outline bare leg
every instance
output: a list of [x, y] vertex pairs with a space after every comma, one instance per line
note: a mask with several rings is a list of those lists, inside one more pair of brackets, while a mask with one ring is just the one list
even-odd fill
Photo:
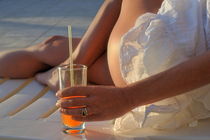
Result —
[[[108, 85], [113, 85], [113, 81], [112, 81], [108, 67], [107, 58], [106, 53], [104, 54], [96, 60], [96, 62], [89, 67], [88, 70], [88, 82], [95, 83], [93, 84]], [[46, 72], [37, 74], [36, 77], [37, 81], [39, 81], [39, 82], [49, 86], [49, 87], [55, 91], [59, 90], [58, 89], [58, 76], [57, 69], [55, 66], [54, 68]]]
[[[1, 52], [0, 55], [0, 77], [21, 78], [25, 78], [33, 76], [38, 72], [46, 70], [53, 66], [55, 66], [59, 64], [65, 60], [68, 56], [68, 40], [66, 37], [60, 36], [53, 36], [42, 42], [36, 45], [26, 48], [18, 50], [9, 51]], [[79, 42], [81, 40], [77, 38], [73, 38], [73, 47], [75, 48]]]
[[[88, 74], [89, 81], [93, 82], [97, 84], [112, 84], [109, 72], [109, 70], [107, 67], [107, 63], [106, 57], [99, 58], [101, 57], [101, 56], [107, 48], [107, 42], [109, 38], [113, 28], [117, 20], [120, 13], [121, 6], [122, 0], [105, 0], [86, 32], [83, 36], [81, 41], [78, 47], [74, 53], [74, 61], [77, 63], [85, 64], [89, 67]], [[46, 84], [55, 90], [57, 89], [57, 83], [58, 79], [57, 77], [56, 68], [53, 68], [53, 69], [45, 73], [41, 73], [36, 75], [36, 79], [40, 82], [44, 84]], [[98, 73], [99, 70], [101, 74], [97, 76], [101, 76], [100, 78], [96, 77], [95, 73]]]
[[107, 57], [107, 53], [105, 53], [98, 59], [97, 60], [92, 66], [91, 64], [91, 66], [88, 70], [88, 77], [89, 81], [96, 84], [107, 85], [114, 85], [114, 84], [111, 77], [108, 65]]
[[[47, 40], [42, 42], [40, 46], [38, 48], [37, 46], [28, 48], [28, 50], [33, 52], [36, 58], [42, 61], [42, 62], [51, 66], [56, 66], [63, 62], [64, 61], [69, 57], [69, 45], [68, 38], [63, 36], [54, 36], [47, 39]], [[73, 38], [72, 42], [73, 44], [73, 50], [76, 48], [80, 40], [80, 38]]]
[[16, 50], [12, 51], [4, 52], [0, 54], [0, 77], [20, 78], [25, 78], [33, 76], [34, 73], [44, 70], [51, 67], [43, 63], [34, 57], [32, 52], [26, 51], [28, 50], [22, 49], [24, 50]]
[[[40, 82], [49, 86], [56, 91], [58, 89], [57, 84], [57, 76], [56, 67], [46, 72], [37, 74], [39, 72], [44, 71], [54, 66], [58, 65], [68, 58], [68, 38], [60, 36], [53, 36], [42, 42], [36, 45], [24, 49], [2, 52], [0, 54], [0, 77], [21, 78], [26, 78], [34, 76], [36, 73], [36, 79]], [[106, 54], [102, 55], [88, 70], [88, 77], [89, 81], [95, 84], [105, 84], [103, 85], [113, 84], [109, 73], [107, 61]], [[75, 38], [73, 40], [73, 48], [74, 50], [81, 39]]]

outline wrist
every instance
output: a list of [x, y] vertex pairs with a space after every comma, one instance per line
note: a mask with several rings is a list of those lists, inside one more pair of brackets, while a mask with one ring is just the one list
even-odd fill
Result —
[[132, 109], [136, 108], [136, 107], [148, 104], [150, 100], [151, 91], [147, 84], [146, 85], [144, 84], [140, 84], [137, 82], [138, 83], [134, 83], [127, 86], [123, 88], [123, 93], [125, 97], [126, 98], [129, 105]]
[[126, 107], [130, 109], [128, 110], [131, 110], [138, 106], [136, 99], [138, 97], [135, 97], [135, 95], [132, 89], [134, 87], [130, 86], [125, 86], [127, 87], [121, 87], [120, 90], [121, 88], [122, 97], [125, 99]]

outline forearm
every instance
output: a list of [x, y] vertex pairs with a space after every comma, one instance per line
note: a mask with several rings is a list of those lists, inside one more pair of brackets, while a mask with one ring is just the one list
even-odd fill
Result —
[[84, 64], [88, 66], [92, 64], [106, 49], [108, 40], [111, 32], [118, 18], [120, 12], [121, 4], [121, 0], [105, 0], [103, 4], [99, 10], [96, 16], [93, 21], [88, 28], [88, 29], [82, 38], [80, 42], [73, 55], [75, 63], [79, 63]]
[[202, 55], [203, 56], [198, 56], [191, 59], [174, 67], [170, 69], [155, 75], [143, 80], [136, 83], [130, 85], [126, 88], [126, 92], [129, 93], [130, 98], [130, 102], [133, 106], [134, 107], [151, 103], [167, 98], [181, 94], [187, 92], [205, 85], [209, 83], [210, 83], [210, 51], [209, 51]]

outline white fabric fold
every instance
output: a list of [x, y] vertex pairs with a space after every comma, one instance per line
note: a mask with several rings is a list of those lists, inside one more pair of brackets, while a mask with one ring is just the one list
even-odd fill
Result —
[[[120, 59], [121, 74], [125, 81], [129, 84], [143, 79], [168, 69], [193, 57], [200, 55], [209, 50], [210, 46], [210, 0], [164, 0], [162, 5], [157, 14], [148, 13], [141, 16], [137, 19], [134, 27], [129, 30], [129, 32], [124, 35], [121, 40]], [[143, 127], [151, 127], [159, 129], [175, 129], [185, 125], [197, 124], [196, 121], [202, 119], [210, 117], [210, 85], [206, 85], [206, 86], [184, 94], [166, 99], [146, 106], [139, 107], [119, 118], [115, 122], [114, 129], [118, 132], [127, 131]]]

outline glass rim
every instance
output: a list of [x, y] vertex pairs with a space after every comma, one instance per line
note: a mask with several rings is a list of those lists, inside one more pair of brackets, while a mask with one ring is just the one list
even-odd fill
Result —
[[[59, 68], [57, 69], [62, 70], [76, 70], [87, 69], [87, 66], [82, 64], [73, 64], [73, 68], [74, 69], [70, 68], [70, 64], [64, 64], [57, 67]], [[75, 68], [74, 67], [74, 66], [79, 66]]]

